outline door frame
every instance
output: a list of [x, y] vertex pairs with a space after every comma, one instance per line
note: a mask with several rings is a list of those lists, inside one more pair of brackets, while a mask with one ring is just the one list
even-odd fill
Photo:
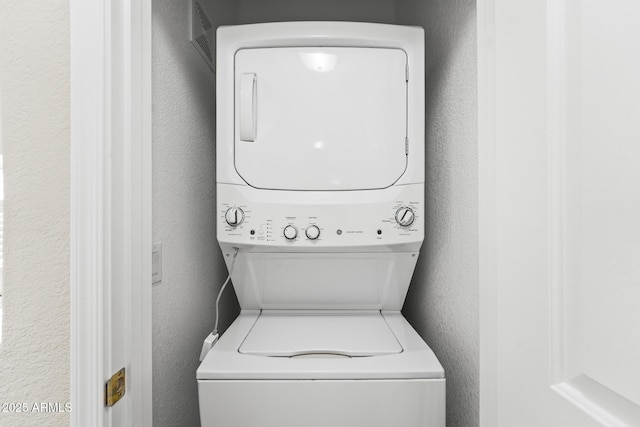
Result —
[[[127, 425], [152, 426], [151, 260], [151, 0], [94, 0], [70, 0], [71, 136], [71, 250], [70, 268], [71, 296], [71, 402], [70, 425], [75, 426], [111, 426], [113, 412], [105, 407], [104, 393], [111, 353], [110, 343], [113, 337], [112, 322], [117, 315], [131, 320], [131, 327], [126, 333], [127, 386], [125, 397], [130, 403], [122, 406]], [[120, 252], [130, 255], [129, 267], [119, 274], [120, 280], [116, 280], [112, 267], [112, 254]], [[129, 304], [111, 305], [111, 295], [117, 288], [126, 294]], [[112, 239], [113, 232], [127, 232], [128, 239]], [[116, 208], [125, 213], [118, 217], [111, 214]], [[116, 177], [111, 172], [115, 170], [127, 172]], [[111, 155], [116, 149], [122, 154], [117, 157]], [[118, 188], [113, 184], [118, 178]]]
[[[139, 338], [139, 356], [130, 373], [127, 392], [139, 401], [130, 417], [144, 427], [152, 425], [151, 264], [151, 33], [151, 0], [135, 0], [114, 20], [111, 0], [70, 0], [71, 112], [71, 380], [71, 426], [110, 426], [110, 418], [103, 402], [107, 344], [111, 330], [109, 322], [113, 307], [105, 296], [110, 295], [112, 284], [109, 280], [112, 223], [108, 220], [111, 209], [109, 148], [114, 144], [110, 112], [118, 109], [131, 112], [126, 132], [136, 144], [129, 144], [126, 149], [131, 168], [136, 174], [128, 176], [126, 186], [141, 197], [140, 202], [131, 206], [132, 239], [138, 242], [133, 257], [132, 283], [142, 283], [127, 309], [134, 312], [130, 341]], [[496, 45], [495, 0], [477, 0], [479, 237], [480, 335], [480, 426], [497, 426], [497, 327], [496, 190]], [[111, 71], [115, 53], [125, 55], [125, 68], [122, 76], [131, 89], [131, 99], [113, 99], [109, 90], [114, 83]], [[116, 36], [126, 34], [128, 42], [126, 52], [112, 50]]]
[[479, 410], [481, 427], [498, 427], [497, 392], [497, 298], [496, 215], [496, 185], [495, 181], [496, 159], [496, 91], [495, 0], [477, 0], [477, 58], [478, 118], [478, 192], [479, 208], [478, 217], [479, 231], [479, 361]]
[[[141, 196], [140, 203], [132, 205], [132, 239], [140, 243], [132, 254], [137, 271], [131, 273], [133, 281], [143, 284], [133, 296], [129, 309], [134, 312], [130, 341], [138, 337], [140, 356], [129, 380], [127, 394], [138, 394], [139, 405], [133, 405], [137, 413], [130, 416], [144, 426], [152, 426], [151, 262], [151, 189], [151, 0], [135, 0], [114, 20], [110, 0], [70, 0], [71, 112], [71, 390], [72, 410], [70, 424], [77, 427], [91, 425], [99, 427], [110, 425], [110, 418], [104, 405], [105, 353], [110, 331], [110, 318], [113, 308], [105, 297], [111, 292], [108, 270], [112, 248], [109, 239], [113, 225], [107, 219], [112, 208], [109, 191], [111, 182], [109, 154], [113, 131], [109, 112], [119, 109], [132, 112], [126, 131], [139, 144], [128, 144], [127, 153], [131, 169], [137, 172], [127, 178], [127, 187]], [[497, 426], [496, 335], [497, 276], [495, 226], [496, 218], [495, 155], [496, 117], [495, 84], [496, 80], [495, 15], [495, 0], [477, 0], [479, 213], [480, 359], [480, 426]], [[131, 88], [132, 99], [113, 99], [109, 91], [114, 82], [112, 73], [113, 54], [127, 55], [123, 78]], [[126, 52], [111, 51], [117, 34], [125, 34], [129, 43]]]

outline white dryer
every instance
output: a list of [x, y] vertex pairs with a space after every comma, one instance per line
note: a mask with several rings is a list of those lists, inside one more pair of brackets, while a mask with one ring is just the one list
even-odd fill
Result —
[[445, 427], [445, 372], [432, 351], [400, 314], [424, 236], [424, 35], [421, 28], [379, 24], [336, 22], [288, 22], [221, 27], [217, 34], [217, 195], [218, 237], [242, 311], [196, 370], [202, 426], [354, 427], [361, 426]]

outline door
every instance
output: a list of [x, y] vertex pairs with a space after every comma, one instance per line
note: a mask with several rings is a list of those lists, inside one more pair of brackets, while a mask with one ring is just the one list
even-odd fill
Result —
[[640, 285], [640, 69], [640, 26], [640, 3], [630, 0], [601, 1], [591, 0], [542, 1], [479, 1], [480, 144], [481, 336], [481, 406], [483, 427], [530, 427], [640, 426], [640, 417]]
[[257, 188], [283, 190], [357, 190], [389, 187], [402, 176], [406, 168], [407, 104], [407, 54], [401, 49], [333, 47], [241, 48], [235, 56], [235, 168], [248, 184]]

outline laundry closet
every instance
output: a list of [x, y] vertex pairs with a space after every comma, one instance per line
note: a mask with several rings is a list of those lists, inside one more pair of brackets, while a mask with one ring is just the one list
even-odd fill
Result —
[[[350, 21], [422, 26], [425, 34], [425, 237], [402, 313], [437, 355], [447, 374], [447, 426], [470, 426], [478, 424], [479, 403], [478, 352], [478, 226], [476, 19], [475, 1], [411, 0], [348, 0], [344, 1], [280, 0], [198, 0], [212, 26], [285, 21]], [[216, 97], [214, 68], [189, 40], [191, 13], [189, 1], [154, 0], [152, 6], [152, 29], [153, 242], [162, 244], [162, 270], [153, 287], [153, 419], [156, 426], [199, 426], [197, 386], [195, 377], [202, 341], [213, 328], [216, 296], [228, 273], [216, 240]], [[236, 297], [229, 286], [220, 302], [220, 330], [224, 331], [240, 312]], [[214, 43], [199, 47], [215, 58]]]

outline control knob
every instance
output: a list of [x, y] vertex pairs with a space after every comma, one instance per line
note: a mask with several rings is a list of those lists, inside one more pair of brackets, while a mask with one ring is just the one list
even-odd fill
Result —
[[310, 226], [306, 228], [305, 233], [307, 238], [311, 240], [317, 240], [320, 234], [320, 228], [315, 225], [310, 225]]
[[294, 240], [297, 236], [298, 231], [295, 226], [291, 225], [288, 225], [284, 228], [283, 233], [284, 237], [289, 240]]
[[409, 207], [402, 207], [397, 210], [395, 215], [395, 219], [400, 226], [405, 227], [412, 225], [415, 219], [415, 214], [413, 210]]
[[232, 207], [226, 210], [225, 219], [228, 225], [235, 227], [239, 225], [243, 222], [244, 218], [244, 212], [241, 208], [237, 207]]

